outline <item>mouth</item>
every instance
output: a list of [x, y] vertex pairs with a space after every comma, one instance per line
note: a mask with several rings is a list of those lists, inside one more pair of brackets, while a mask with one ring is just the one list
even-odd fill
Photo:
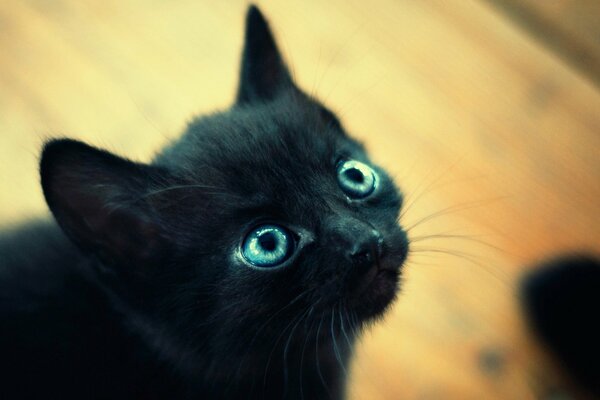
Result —
[[402, 262], [393, 267], [386, 266], [376, 263], [364, 277], [360, 284], [353, 289], [349, 294], [349, 304], [361, 319], [368, 319], [376, 317], [382, 314], [395, 299], [400, 285]]
[[352, 288], [348, 294], [348, 303], [358, 315], [361, 319], [367, 319], [374, 318], [382, 314], [395, 299], [399, 290], [401, 279], [402, 268], [407, 257], [408, 251], [408, 241], [404, 241], [400, 247], [399, 251], [382, 257], [376, 257], [370, 269], [363, 276], [359, 284]]

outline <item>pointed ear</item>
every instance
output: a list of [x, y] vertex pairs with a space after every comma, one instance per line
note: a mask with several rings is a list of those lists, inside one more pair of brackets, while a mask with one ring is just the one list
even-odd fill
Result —
[[144, 199], [150, 180], [157, 177], [157, 170], [153, 167], [134, 163], [103, 151], [73, 140], [62, 139], [52, 141], [46, 144], [43, 151], [40, 168], [42, 185], [45, 198], [56, 220], [72, 241], [85, 251], [93, 253], [106, 263], [124, 266], [132, 264], [154, 264], [160, 261], [166, 249], [166, 241], [162, 235], [159, 222], [151, 207]]
[[251, 5], [248, 10], [246, 18], [245, 40], [242, 58], [240, 81], [237, 96], [237, 104], [258, 101], [263, 101], [271, 99], [282, 89], [294, 87], [290, 74], [280, 54], [267, 22], [264, 17], [256, 6]]

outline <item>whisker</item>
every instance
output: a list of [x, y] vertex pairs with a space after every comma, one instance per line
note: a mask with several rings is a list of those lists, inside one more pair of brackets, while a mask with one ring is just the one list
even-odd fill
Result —
[[[260, 328], [256, 331], [252, 338], [247, 345], [247, 351], [244, 356], [242, 360], [238, 365], [236, 376], [240, 375], [243, 364], [249, 356], [250, 352], [252, 351], [254, 342], [258, 337], [261, 332], [269, 323], [271, 321], [278, 315], [286, 309], [291, 306], [303, 297], [306, 293], [301, 293], [280, 309], [269, 317], [266, 322], [262, 324]], [[236, 304], [236, 308], [240, 306]]]
[[434, 213], [422, 218], [405, 229], [405, 231], [410, 232], [410, 231], [423, 223], [439, 217], [455, 213], [474, 208], [479, 207], [490, 204], [496, 201], [502, 200], [507, 198], [507, 196], [499, 196], [488, 199], [478, 200], [459, 204], [447, 207]]
[[248, 345], [249, 348], [251, 348], [259, 334], [274, 318], [289, 307], [293, 305], [295, 303], [305, 295], [305, 292], [302, 292], [288, 303], [288, 304], [283, 307], [269, 318], [268, 318], [266, 322], [262, 324], [260, 328], [257, 330], [252, 339]]
[[417, 243], [426, 240], [447, 239], [451, 239], [464, 240], [483, 245], [498, 251], [505, 252], [505, 250], [488, 242], [481, 240], [474, 236], [470, 235], [446, 234], [443, 233], [441, 234], [426, 235], [411, 237], [410, 242], [412, 244]]
[[[304, 400], [304, 393], [303, 374], [303, 370], [304, 356], [306, 348], [307, 343], [310, 336], [309, 334], [306, 334], [303, 345], [301, 353], [300, 362], [300, 371], [299, 382], [300, 388], [301, 400]], [[308, 321], [314, 310], [316, 305], [321, 300], [317, 300], [317, 302], [311, 308], [309, 314], [305, 320]], [[309, 332], [313, 322], [312, 320], [310, 325], [307, 330], [305, 325], [305, 333]]]
[[335, 356], [338, 362], [338, 363], [342, 369], [346, 378], [347, 378], [347, 372], [339, 350], [335, 336], [334, 330], [335, 312], [335, 307], [334, 310], [331, 314], [331, 323], [330, 330], [332, 339], [332, 343]]
[[409, 210], [416, 204], [417, 200], [423, 197], [427, 194], [445, 187], [449, 185], [455, 185], [459, 183], [469, 182], [488, 177], [488, 176], [483, 174], [481, 175], [475, 176], [462, 179], [454, 179], [443, 182], [441, 182], [433, 187], [433, 183], [430, 187], [423, 189], [423, 192], [417, 195], [417, 197], [412, 196], [409, 194], [406, 198], [408, 201], [407, 205], [403, 207], [402, 211], [398, 219], [399, 220], [405, 217]]
[[388, 76], [390, 73], [389, 71], [378, 76], [374, 82], [367, 87], [361, 90], [358, 95], [353, 97], [338, 109], [336, 110], [336, 114], [340, 120], [344, 119], [346, 115], [353, 111], [353, 108], [360, 104], [359, 100], [364, 98], [365, 95], [371, 91], [376, 87], [382, 83]]
[[356, 313], [351, 311], [348, 315], [349, 319], [350, 328], [354, 337], [358, 337], [360, 334], [360, 326]]
[[[511, 280], [508, 275], [506, 275], [497, 269], [491, 269], [485, 264], [477, 259], [477, 257], [471, 254], [456, 250], [445, 249], [441, 248], [413, 248], [410, 253], [434, 253], [445, 254], [465, 260], [475, 265], [480, 267], [493, 277], [504, 286], [511, 289]], [[500, 272], [500, 276], [496, 274]]]
[[[342, 307], [339, 308], [340, 323], [342, 332], [345, 338], [349, 348], [350, 350], [353, 346], [352, 342], [350, 339], [344, 327], [344, 324], [342, 316]], [[345, 312], [347, 318], [347, 311], [346, 313]]]
[[138, 200], [144, 199], [153, 196], [166, 192], [175, 190], [192, 189], [206, 189], [217, 190], [210, 194], [223, 194], [232, 196], [239, 197], [238, 195], [228, 192], [225, 188], [207, 185], [197, 184], [192, 184], [190, 185], [175, 185], [147, 192], [139, 197]]
[[432, 180], [426, 186], [422, 186], [427, 180], [431, 174], [435, 169], [430, 170], [427, 174], [421, 181], [415, 190], [412, 191], [413, 195], [401, 213], [398, 219], [400, 219], [405, 216], [406, 212], [408, 212], [416, 202], [418, 200], [424, 196], [440, 179], [448, 174], [466, 157], [466, 153], [457, 158], [449, 167], [444, 169]]
[[263, 395], [265, 394], [267, 385], [267, 380], [268, 372], [271, 362], [272, 357], [279, 342], [287, 330], [298, 320], [300, 320], [302, 315], [301, 315], [292, 319], [288, 324], [282, 331], [275, 342], [270, 353], [266, 364], [264, 373], [263, 378]]
[[[348, 35], [343, 43], [339, 46], [334, 54], [330, 59], [328, 63], [320, 76], [318, 84], [320, 85], [322, 81], [326, 76], [330, 68], [334, 63], [339, 56], [351, 41], [352, 38], [364, 28], [367, 23], [366, 21], [359, 25]], [[347, 77], [348, 73], [350, 69], [348, 68], [343, 73], [338, 75], [338, 78], [334, 84], [330, 89], [323, 99], [323, 103], [327, 103], [331, 95], [337, 87], [340, 82]], [[362, 59], [364, 59], [366, 55], [364, 53]]]
[[323, 386], [327, 392], [330, 399], [333, 397], [330, 392], [327, 384], [324, 378], [320, 367], [319, 346], [319, 339], [322, 323], [324, 318], [325, 312], [323, 312], [316, 332], [315, 343], [315, 349], [316, 367], [320, 380]]
[[318, 82], [318, 77], [319, 67], [321, 62], [322, 52], [322, 46], [323, 44], [321, 40], [319, 43], [319, 50], [318, 57], [317, 61], [313, 78], [312, 87], [310, 91], [309, 92], [313, 98], [316, 96], [316, 91]]
[[290, 332], [283, 351], [284, 375], [284, 393], [283, 397], [285, 398], [287, 397], [288, 381], [289, 376], [288, 369], [288, 353], [289, 347], [296, 329], [300, 323], [308, 313], [310, 310], [310, 306], [301, 316], [296, 323]]

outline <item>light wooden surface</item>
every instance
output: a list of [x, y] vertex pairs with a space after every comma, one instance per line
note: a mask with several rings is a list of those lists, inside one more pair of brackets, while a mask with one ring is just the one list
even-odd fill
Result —
[[577, 69], [600, 86], [600, 2], [595, 0], [487, 0], [505, 13], [538, 41], [555, 51], [563, 61]]
[[[326, 101], [341, 115], [347, 127], [367, 144], [374, 158], [394, 173], [410, 204], [402, 220], [407, 227], [423, 221], [411, 230], [414, 251], [407, 266], [404, 290], [392, 312], [362, 340], [352, 371], [351, 399], [534, 399], [574, 392], [558, 367], [531, 339], [524, 328], [516, 304], [515, 285], [520, 275], [536, 261], [561, 252], [582, 249], [598, 252], [600, 243], [600, 93], [588, 64], [569, 63], [569, 57], [528, 29], [526, 20], [515, 18], [495, 1], [312, 1], [259, 1], [270, 21], [300, 84]], [[236, 83], [245, 1], [121, 1], [29, 0], [0, 2], [0, 220], [4, 226], [46, 213], [38, 183], [36, 160], [43, 139], [56, 136], [75, 137], [144, 161], [170, 138], [175, 138], [193, 115], [226, 107], [232, 101]], [[575, 35], [596, 44], [584, 48], [593, 59], [598, 60], [597, 36], [589, 38], [582, 29]], [[600, 21], [598, 8], [591, 7], [586, 20]], [[536, 15], [550, 8], [530, 0], [537, 8]], [[553, 11], [553, 21], [562, 21], [560, 12]]]

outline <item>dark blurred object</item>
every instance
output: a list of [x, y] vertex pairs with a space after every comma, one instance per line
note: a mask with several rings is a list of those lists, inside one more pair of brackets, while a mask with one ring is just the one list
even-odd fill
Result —
[[522, 302], [526, 316], [533, 330], [558, 358], [573, 378], [594, 395], [600, 397], [600, 260], [596, 257], [588, 255], [569, 255], [547, 262], [524, 278], [521, 288]]

